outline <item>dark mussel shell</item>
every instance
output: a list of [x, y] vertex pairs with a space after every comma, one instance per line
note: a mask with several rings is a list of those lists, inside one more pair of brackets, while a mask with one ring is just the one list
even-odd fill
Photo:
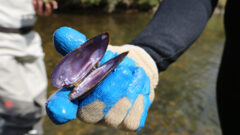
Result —
[[110, 72], [114, 70], [121, 61], [125, 58], [128, 53], [129, 52], [125, 52], [111, 59], [95, 70], [94, 70], [85, 78], [84, 79], [78, 86], [76, 86], [70, 94], [69, 97], [70, 100], [73, 100], [77, 98], [81, 97], [86, 94], [93, 88], [103, 80]]
[[107, 33], [103, 33], [89, 40], [82, 45], [81, 46], [65, 56], [57, 66], [53, 72], [52, 77], [52, 82], [55, 87], [59, 88], [73, 86], [75, 87], [69, 95], [69, 99], [72, 100], [79, 98], [88, 93], [93, 88], [103, 80], [110, 72], [114, 70], [121, 61], [125, 58], [128, 53], [129, 52], [125, 52], [111, 59], [96, 69], [95, 68], [98, 62], [101, 60], [105, 53], [109, 42], [109, 34]]
[[105, 53], [109, 42], [109, 34], [107, 33], [103, 33], [87, 41], [82, 45], [64, 57], [59, 64], [58, 64], [53, 72], [52, 77], [52, 82], [55, 87], [60, 88], [64, 87], [65, 86], [71, 86], [80, 81], [95, 67], [97, 63], [101, 60]]

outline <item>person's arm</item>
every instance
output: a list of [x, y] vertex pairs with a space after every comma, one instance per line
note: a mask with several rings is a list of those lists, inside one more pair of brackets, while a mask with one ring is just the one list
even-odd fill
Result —
[[164, 0], [160, 5], [160, 6], [149, 25], [137, 36], [135, 40], [131, 41], [130, 45], [131, 44], [139, 46], [145, 49], [152, 57], [156, 63], [158, 67], [159, 72], [164, 70], [182, 54], [199, 36], [203, 30], [212, 14], [216, 5], [218, 0]]

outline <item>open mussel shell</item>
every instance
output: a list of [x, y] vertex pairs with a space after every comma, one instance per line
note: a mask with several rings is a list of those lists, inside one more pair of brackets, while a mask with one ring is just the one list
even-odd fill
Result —
[[52, 82], [55, 87], [60, 88], [66, 86], [71, 86], [78, 81], [83, 79], [103, 57], [106, 51], [109, 41], [109, 35], [108, 33], [104, 33], [97, 36], [87, 41], [82, 45], [81, 46], [65, 56], [57, 66], [53, 72], [52, 77]]
[[69, 99], [72, 100], [79, 98], [85, 95], [89, 92], [90, 92], [92, 88], [93, 88], [98, 84], [112, 71], [116, 68], [121, 61], [125, 58], [128, 53], [129, 52], [125, 52], [111, 59], [95, 70], [94, 70], [85, 78], [84, 79], [79, 85], [75, 87], [71, 93], [69, 95]]

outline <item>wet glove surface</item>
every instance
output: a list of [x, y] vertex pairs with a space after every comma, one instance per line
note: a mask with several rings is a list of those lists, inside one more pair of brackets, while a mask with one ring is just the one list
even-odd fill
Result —
[[[150, 80], [143, 68], [136, 66], [136, 62], [132, 59], [128, 57], [126, 57], [109, 76], [108, 76], [96, 87], [87, 95], [82, 98], [78, 101], [74, 101], [72, 102], [67, 98], [69, 93], [67, 92], [66, 88], [62, 88], [65, 90], [60, 90], [51, 96], [46, 104], [47, 111], [50, 118], [54, 122], [58, 124], [65, 123], [70, 120], [74, 119], [77, 115], [79, 119], [87, 123], [102, 124], [126, 130], [137, 131], [141, 129], [144, 125], [147, 116], [147, 112], [151, 104], [150, 95]], [[80, 45], [76, 46], [76, 41], [83, 39], [84, 41], [82, 34], [70, 28], [66, 27], [62, 27], [55, 32], [54, 37], [54, 42], [57, 50], [63, 55], [70, 52]], [[101, 65], [118, 54], [109, 50], [105, 54], [100, 63]], [[64, 91], [63, 93], [59, 94], [57, 93]], [[75, 37], [73, 38], [67, 38], [69, 37]], [[76, 104], [78, 105], [76, 108]]]

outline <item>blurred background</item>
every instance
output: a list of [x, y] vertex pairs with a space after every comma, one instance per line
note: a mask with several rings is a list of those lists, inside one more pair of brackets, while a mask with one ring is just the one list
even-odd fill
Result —
[[[46, 117], [44, 125], [45, 135], [62, 135], [66, 134], [71, 135], [139, 135], [147, 134], [154, 135], [217, 135], [221, 134], [216, 107], [215, 92], [216, 79], [224, 42], [223, 17], [225, 0], [220, 0], [218, 5], [206, 28], [200, 37], [186, 53], [179, 58], [177, 62], [171, 65], [168, 70], [159, 74], [160, 81], [156, 91], [156, 97], [154, 102], [150, 109], [145, 127], [140, 131], [136, 133], [126, 132], [100, 126], [85, 124], [77, 120], [72, 121], [67, 124], [59, 126], [55, 125]], [[52, 40], [52, 36], [55, 30], [62, 26], [68, 26], [78, 30], [83, 33], [89, 38], [103, 32], [109, 32], [111, 37], [111, 44], [116, 45], [121, 45], [129, 42], [140, 33], [149, 22], [153, 16], [154, 12], [161, 3], [159, 0], [58, 0], [59, 7], [54, 14], [48, 17], [39, 17], [36, 25], [36, 29], [41, 35], [43, 42], [43, 47], [46, 55], [45, 60], [48, 76], [48, 96], [57, 90], [52, 85], [50, 80], [52, 71], [62, 57], [55, 51]]]

